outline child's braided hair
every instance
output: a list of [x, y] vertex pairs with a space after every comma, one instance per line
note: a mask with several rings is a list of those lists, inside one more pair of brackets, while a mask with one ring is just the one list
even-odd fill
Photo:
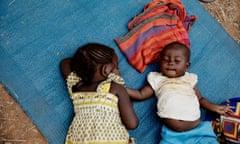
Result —
[[112, 63], [113, 59], [114, 51], [113, 49], [107, 46], [101, 44], [95, 43], [89, 43], [85, 45], [78, 48], [78, 49], [74, 55], [73, 58], [71, 65], [72, 68], [76, 73], [79, 77], [81, 77], [83, 83], [88, 84], [92, 81], [94, 74], [96, 71], [97, 66], [100, 64], [100, 65]]

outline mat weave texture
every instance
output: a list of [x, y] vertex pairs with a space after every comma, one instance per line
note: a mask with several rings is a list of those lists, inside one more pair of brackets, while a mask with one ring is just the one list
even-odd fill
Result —
[[[122, 75], [126, 81], [127, 86], [134, 88], [139, 88], [143, 86], [145, 81], [145, 77], [148, 72], [157, 69], [155, 65], [149, 65], [143, 73], [139, 73], [127, 62], [126, 57], [122, 54], [113, 39], [123, 35], [128, 32], [127, 24], [135, 15], [141, 12], [143, 8], [149, 1], [145, 0], [113, 0], [109, 1], [91, 0], [43, 0], [39, 1], [33, 0], [24, 0], [20, 1], [10, 0], [5, 0], [0, 2], [0, 82], [4, 85], [43, 134], [51, 144], [60, 144], [64, 143], [66, 133], [73, 116], [73, 110], [66, 86], [61, 76], [59, 68], [59, 63], [61, 59], [71, 56], [78, 47], [88, 42], [97, 42], [102, 43], [114, 48], [119, 58], [119, 67]], [[226, 32], [220, 25], [201, 5], [197, 0], [192, 1], [186, 0], [182, 0], [189, 15], [197, 15], [196, 23], [192, 26], [189, 33], [192, 53], [190, 71], [199, 74], [199, 80], [198, 86], [203, 96], [218, 104], [228, 98], [239, 97], [240, 93], [240, 77], [239, 73], [240, 61], [240, 46]], [[156, 114], [156, 99], [153, 97], [145, 101], [134, 102], [134, 107], [140, 120], [140, 126], [135, 130], [130, 131], [131, 136], [137, 139], [138, 144], [157, 144], [160, 140], [160, 128], [161, 124]]]

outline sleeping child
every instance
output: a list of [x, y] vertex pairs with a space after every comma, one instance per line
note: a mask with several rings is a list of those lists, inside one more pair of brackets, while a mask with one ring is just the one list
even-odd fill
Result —
[[160, 72], [150, 72], [147, 77], [148, 85], [144, 86], [142, 89], [138, 90], [127, 88], [127, 90], [131, 98], [141, 100], [148, 98], [155, 94], [158, 100], [157, 105], [157, 113], [163, 122], [162, 132], [161, 133], [162, 139], [160, 143], [162, 144], [169, 143], [176, 143], [174, 144], [187, 143], [195, 144], [204, 143], [209, 143], [213, 144], [218, 143], [210, 122], [200, 120], [200, 106], [206, 109], [217, 113], [221, 115], [226, 115], [232, 113], [232, 107], [228, 105], [217, 105], [209, 102], [206, 98], [202, 97], [196, 85], [197, 83], [197, 75], [193, 73], [186, 72], [190, 65], [190, 49], [183, 44], [178, 42], [174, 42], [164, 47], [159, 56]]

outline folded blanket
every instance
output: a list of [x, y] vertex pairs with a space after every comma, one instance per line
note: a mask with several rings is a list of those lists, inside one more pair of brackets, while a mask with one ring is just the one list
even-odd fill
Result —
[[190, 47], [190, 43], [188, 33], [191, 24], [196, 20], [196, 16], [187, 16], [186, 11], [183, 5], [180, 0], [153, 0], [144, 7], [144, 11], [140, 14], [136, 16], [130, 21], [128, 25], [129, 31], [125, 36], [114, 39], [121, 50], [126, 56], [130, 64], [134, 67], [140, 72], [143, 72], [148, 64], [155, 62], [159, 56], [159, 52], [167, 45], [175, 41], [182, 43]]

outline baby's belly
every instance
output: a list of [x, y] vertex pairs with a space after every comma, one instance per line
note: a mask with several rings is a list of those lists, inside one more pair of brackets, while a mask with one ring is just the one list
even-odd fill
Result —
[[163, 121], [166, 126], [171, 129], [175, 131], [181, 132], [186, 131], [193, 129], [199, 125], [200, 123], [200, 119], [198, 119], [194, 121], [185, 121], [173, 119], [163, 118]]

